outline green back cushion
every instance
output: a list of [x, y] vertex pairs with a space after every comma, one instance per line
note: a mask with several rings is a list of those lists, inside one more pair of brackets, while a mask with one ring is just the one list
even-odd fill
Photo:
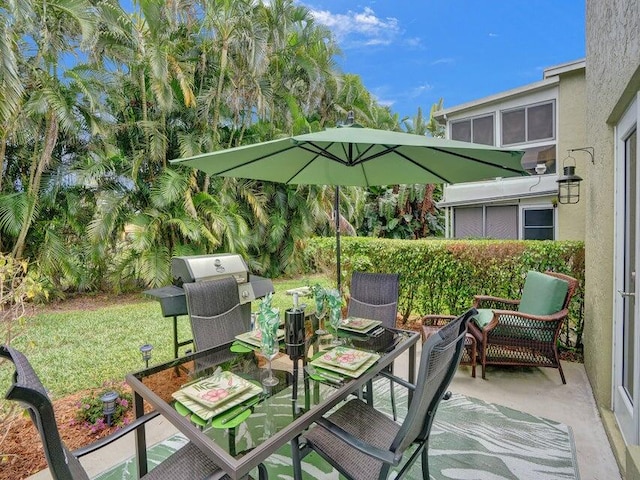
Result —
[[518, 310], [520, 312], [535, 315], [549, 315], [562, 310], [568, 289], [568, 283], [564, 280], [541, 273], [533, 271], [529, 271], [526, 278]]
[[493, 310], [489, 309], [477, 309], [477, 314], [472, 317], [472, 319], [481, 329], [485, 327], [492, 319], [494, 315], [493, 314]]

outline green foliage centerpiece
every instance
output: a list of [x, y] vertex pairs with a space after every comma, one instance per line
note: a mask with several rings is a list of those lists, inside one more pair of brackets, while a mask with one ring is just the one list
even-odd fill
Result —
[[279, 344], [277, 336], [278, 329], [280, 322], [279, 313], [279, 309], [272, 307], [272, 294], [270, 293], [263, 298], [259, 306], [258, 319], [261, 336], [261, 352], [267, 358], [268, 364], [267, 370], [268, 374], [262, 381], [263, 385], [268, 386], [273, 386], [278, 384], [279, 380], [273, 376], [271, 365], [272, 359], [279, 353]]

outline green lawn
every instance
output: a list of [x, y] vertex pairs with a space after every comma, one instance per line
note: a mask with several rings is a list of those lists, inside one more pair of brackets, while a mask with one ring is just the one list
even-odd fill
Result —
[[[83, 389], [99, 387], [106, 381], [123, 380], [126, 373], [144, 368], [139, 347], [149, 342], [153, 347], [151, 364], [170, 360], [173, 356], [172, 319], [162, 317], [159, 303], [154, 300], [146, 300], [141, 294], [141, 302], [120, 304], [115, 296], [113, 305], [90, 311], [72, 311], [42, 314], [26, 319], [24, 334], [13, 340], [11, 345], [25, 353], [54, 399]], [[275, 288], [274, 305], [282, 311], [292, 306], [292, 297], [283, 293], [288, 289], [315, 283], [331, 286], [333, 281], [323, 275], [274, 281]], [[178, 317], [179, 339], [192, 338], [188, 318]], [[0, 370], [0, 392], [4, 392], [9, 385], [11, 371], [8, 365], [1, 365]], [[252, 308], [257, 310], [257, 302], [253, 302]], [[312, 303], [310, 297], [303, 301]]]

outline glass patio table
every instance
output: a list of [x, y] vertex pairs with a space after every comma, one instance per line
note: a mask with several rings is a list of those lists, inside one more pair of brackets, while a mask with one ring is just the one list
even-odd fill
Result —
[[[408, 350], [408, 382], [415, 382], [415, 349], [419, 336], [417, 332], [385, 328], [381, 335], [364, 335], [341, 333], [345, 346], [375, 353], [380, 356], [375, 363], [355, 377], [343, 374], [340, 382], [314, 375], [307, 362], [309, 352], [313, 349], [316, 358], [326, 346], [316, 334], [310, 334], [306, 340], [305, 356], [299, 359], [306, 368], [298, 369], [298, 360], [291, 361], [284, 352], [280, 354], [286, 361], [278, 360], [274, 362], [274, 374], [281, 380], [273, 387], [263, 387], [260, 380], [265, 374], [264, 361], [259, 352], [233, 342], [189, 355], [127, 375], [126, 380], [133, 390], [136, 417], [143, 415], [145, 403], [164, 417], [234, 480], [244, 478], [263, 461], [300, 434], [316, 420], [350, 395], [361, 391], [382, 370], [404, 352]], [[230, 372], [253, 384], [256, 395], [233, 408], [218, 414], [208, 421], [203, 421], [196, 416], [192, 419], [171, 395], [183, 387], [205, 378], [214, 378], [222, 372]], [[139, 476], [145, 475], [147, 468], [145, 426], [136, 430], [136, 446]], [[278, 370], [278, 365], [292, 366], [284, 370]], [[310, 325], [307, 332], [314, 331]]]

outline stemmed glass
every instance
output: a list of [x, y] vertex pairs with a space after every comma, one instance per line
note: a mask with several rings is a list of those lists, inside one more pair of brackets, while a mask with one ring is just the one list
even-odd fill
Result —
[[279, 379], [273, 376], [271, 364], [273, 358], [277, 355], [279, 351], [278, 347], [271, 342], [270, 346], [265, 340], [264, 342], [265, 337], [263, 334], [262, 339], [261, 351], [263, 355], [267, 360], [267, 375], [262, 381], [263, 386], [273, 386], [279, 384]]
[[328, 332], [323, 327], [323, 319], [326, 315], [325, 300], [325, 293], [323, 288], [319, 287], [315, 290], [316, 317], [318, 320], [318, 328], [315, 333], [319, 335], [324, 335]]
[[342, 323], [341, 312], [341, 308], [331, 308], [330, 313], [330, 323], [332, 327], [333, 333], [332, 331], [333, 338], [331, 344], [334, 345], [339, 345], [343, 343], [338, 337], [338, 329]]
[[341, 324], [341, 307], [342, 301], [340, 292], [336, 289], [329, 289], [325, 291], [325, 297], [328, 305], [330, 322], [333, 332], [333, 337], [332, 344], [337, 345], [342, 344], [338, 337], [338, 329]]
[[260, 321], [261, 339], [261, 352], [267, 360], [267, 376], [262, 381], [263, 386], [273, 386], [279, 383], [279, 380], [273, 376], [272, 368], [271, 364], [273, 359], [279, 352], [279, 343], [277, 337], [277, 331], [279, 324], [279, 309], [270, 309], [265, 311], [263, 317]]

